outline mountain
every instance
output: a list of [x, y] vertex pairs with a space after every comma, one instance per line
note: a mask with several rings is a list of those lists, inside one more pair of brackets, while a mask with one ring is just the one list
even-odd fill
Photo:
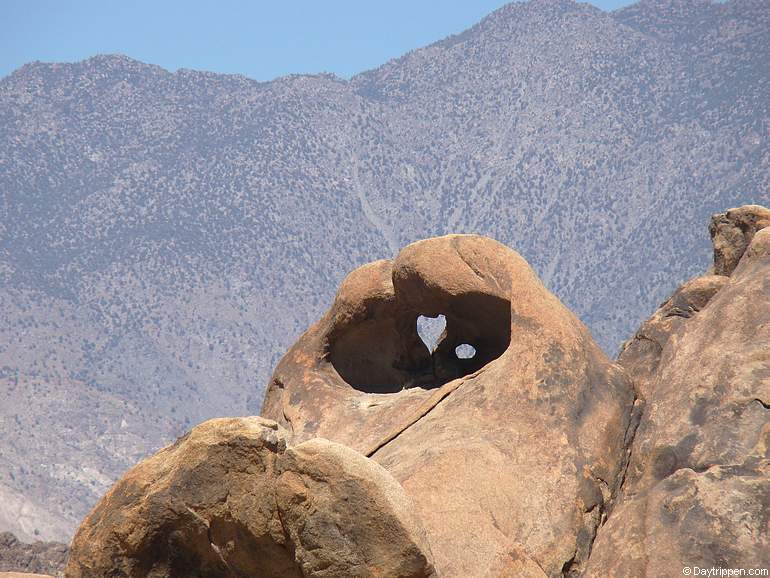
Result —
[[[26, 544], [21, 542], [11, 533], [3, 531], [0, 535], [0, 575], [6, 578], [44, 576], [42, 573], [62, 575], [68, 552], [67, 546], [61, 543], [36, 541], [32, 544]], [[10, 576], [5, 572], [13, 572]], [[25, 572], [23, 575], [18, 572]]]
[[551, 290], [586, 323], [601, 346], [611, 354], [678, 284], [708, 266], [711, 249], [703, 224], [723, 207], [770, 200], [770, 151], [766, 121], [770, 116], [770, 1], [732, 0], [722, 4], [687, 0], [644, 1], [613, 13], [565, 0], [534, 0], [505, 6], [466, 31], [346, 80], [329, 75], [285, 77], [262, 83], [242, 77], [183, 70], [174, 73], [121, 56], [98, 56], [77, 64], [28, 64], [0, 81], [0, 528], [24, 538], [68, 539], [79, 520], [124, 469], [191, 426], [212, 416], [258, 414], [268, 374], [287, 346], [325, 310], [344, 274], [367, 261], [389, 257], [412, 240], [451, 232], [487, 234], [520, 251]]

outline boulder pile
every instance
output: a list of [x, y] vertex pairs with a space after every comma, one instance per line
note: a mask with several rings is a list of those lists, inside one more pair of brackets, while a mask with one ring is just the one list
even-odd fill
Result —
[[[128, 472], [85, 519], [73, 542], [66, 576], [337, 577], [453, 577], [660, 576], [680, 573], [684, 567], [770, 567], [770, 209], [748, 205], [714, 217], [710, 226], [716, 262], [709, 273], [683, 284], [624, 346], [616, 364], [606, 358], [581, 322], [544, 287], [527, 263], [514, 251], [490, 239], [472, 235], [451, 235], [410, 244], [391, 261], [377, 261], [355, 270], [344, 280], [329, 311], [294, 344], [277, 366], [266, 393], [262, 416], [209, 420]], [[425, 344], [418, 331], [418, 318], [439, 316], [447, 322], [436, 345]]]

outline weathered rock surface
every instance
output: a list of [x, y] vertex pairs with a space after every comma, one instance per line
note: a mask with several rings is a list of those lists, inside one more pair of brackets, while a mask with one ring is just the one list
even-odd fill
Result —
[[[72, 545], [67, 576], [336, 577], [504, 577], [609, 576], [650, 578], [680, 573], [683, 568], [750, 568], [770, 566], [770, 231], [765, 208], [748, 205], [713, 216], [711, 228], [715, 259], [713, 270], [682, 285], [625, 344], [616, 366], [605, 358], [584, 327], [541, 283], [520, 255], [489, 238], [453, 234], [408, 245], [393, 261], [378, 261], [355, 270], [344, 281], [331, 308], [282, 358], [267, 389], [263, 417], [222, 419], [206, 422], [124, 475], [83, 523]], [[421, 340], [416, 323], [421, 315], [446, 317], [445, 330], [430, 351]], [[471, 357], [457, 354], [462, 344], [474, 347]]]
[[709, 230], [714, 248], [714, 272], [719, 275], [730, 275], [733, 271], [752, 240], [756, 232], [770, 226], [770, 209], [757, 205], [748, 205], [731, 209], [723, 213], [716, 214], [712, 218]]
[[9, 532], [1, 532], [0, 537], [0, 578], [6, 574], [2, 571], [26, 572], [33, 574], [55, 574], [63, 570], [68, 550], [66, 545], [58, 542], [45, 542], [39, 541], [32, 543], [21, 542], [15, 535]]
[[[414, 243], [401, 251], [394, 261], [378, 261], [355, 270], [345, 279], [330, 310], [300, 338], [278, 365], [266, 395], [263, 414], [291, 430], [298, 441], [321, 436], [354, 448], [382, 464], [406, 489], [427, 532], [440, 576], [555, 575], [578, 573], [586, 561], [596, 528], [623, 474], [629, 441], [635, 425], [635, 395], [624, 372], [606, 359], [582, 324], [544, 287], [524, 260], [514, 251], [490, 239], [471, 235], [452, 235]], [[416, 332], [418, 315], [433, 316], [446, 315], [446, 329], [434, 352], [428, 351]], [[471, 344], [477, 352], [471, 359], [459, 359], [454, 350], [461, 344]]]
[[303, 576], [334, 577], [343, 576], [419, 577], [433, 575], [430, 551], [424, 532], [414, 512], [414, 508], [401, 487], [382, 467], [345, 446], [317, 438], [288, 449], [279, 466], [280, 473], [276, 488], [278, 511]]
[[282, 577], [388, 576], [412, 578], [433, 576], [430, 549], [410, 502], [397, 482], [381, 467], [351, 449], [323, 440], [314, 440], [287, 450], [288, 434], [274, 422], [255, 417], [211, 420], [202, 424], [181, 439], [133, 468], [114, 486], [82, 524], [74, 539], [66, 576], [73, 578], [103, 576], [146, 577], [198, 576], [203, 577]]
[[761, 230], [757, 231], [753, 238], [744, 255], [747, 261], [754, 259], [756, 257], [760, 257], [770, 255], [770, 227], [766, 227]]
[[617, 361], [633, 375], [635, 385], [642, 398], [647, 398], [658, 370], [662, 352], [670, 336], [688, 319], [701, 310], [716, 293], [729, 281], [725, 276], [707, 274], [690, 280], [677, 289], [640, 328], [631, 339], [624, 343]]
[[[715, 247], [715, 272], [731, 274], [721, 284], [712, 276], [700, 277], [684, 285], [640, 330], [647, 335], [654, 330], [664, 335], [654, 368], [649, 364], [650, 354], [632, 341], [619, 358], [641, 385], [648, 402], [633, 445], [632, 458], [619, 503], [599, 532], [589, 561], [587, 576], [662, 576], [680, 572], [683, 567], [765, 568], [770, 566], [770, 258], [768, 229], [760, 230], [761, 216], [770, 214], [767, 209], [748, 205], [714, 217], [711, 229]], [[679, 300], [692, 305], [692, 311], [673, 325], [665, 320]]]

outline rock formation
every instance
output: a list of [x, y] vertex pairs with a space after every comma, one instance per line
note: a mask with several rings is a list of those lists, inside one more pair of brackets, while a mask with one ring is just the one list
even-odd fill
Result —
[[274, 422], [255, 417], [209, 420], [128, 472], [110, 491], [84, 521], [74, 539], [66, 573], [67, 578], [89, 578], [119, 575], [127, 578], [199, 576], [204, 577], [296, 577], [379, 576], [417, 578], [433, 576], [430, 549], [408, 498], [395, 480], [377, 464], [346, 447], [324, 440], [314, 439], [287, 450], [288, 435]]
[[[324, 437], [354, 448], [384, 466], [404, 487], [426, 529], [440, 575], [479, 577], [520, 559], [548, 576], [579, 570], [586, 560], [593, 537], [625, 468], [626, 446], [634, 428], [634, 393], [624, 373], [606, 359], [582, 324], [542, 285], [525, 261], [512, 250], [486, 237], [454, 235], [409, 244], [393, 261], [379, 261], [355, 270], [345, 279], [330, 310], [293, 346], [277, 367], [266, 394], [263, 414], [290, 429], [298, 440]], [[434, 352], [429, 352], [416, 333], [418, 315], [432, 316], [445, 315], [446, 329]], [[471, 344], [477, 353], [470, 359], [459, 359], [454, 350], [461, 344]]]
[[643, 399], [647, 399], [659, 367], [661, 354], [670, 336], [695, 314], [729, 281], [725, 276], [707, 274], [688, 281], [678, 288], [640, 328], [630, 340], [624, 343], [618, 358], [618, 363], [628, 370], [634, 379], [634, 383]]
[[719, 275], [731, 275], [745, 252], [751, 243], [756, 232], [770, 226], [770, 209], [756, 205], [748, 205], [742, 207], [731, 209], [724, 213], [713, 215], [709, 229], [714, 249], [714, 272]]
[[[641, 0], [611, 12], [574, 0], [498, 0], [500, 7], [469, 29], [344, 80], [333, 75], [292, 75], [263, 82], [235, 75], [181, 69], [174, 72], [116, 54], [70, 63], [31, 63], [0, 79], [0, 484], [0, 526], [23, 539], [68, 540], [93, 505], [130, 466], [207, 418], [258, 413], [275, 364], [299, 334], [326, 311], [343, 276], [358, 265], [395, 255], [401, 247], [419, 239], [457, 232], [482, 233], [515, 248], [589, 328], [598, 344], [612, 353], [678, 284], [708, 266], [710, 245], [703, 225], [712, 213], [740, 203], [751, 190], [762, 205], [770, 203], [770, 148], [768, 140], [770, 24], [768, 0]], [[436, 0], [422, 9], [437, 16], [447, 3]], [[461, 4], [481, 13], [482, 3], [467, 0]]]
[[[127, 473], [84, 521], [73, 541], [67, 576], [276, 576], [526, 577], [593, 576], [654, 577], [679, 573], [685, 567], [769, 567], [770, 559], [770, 210], [748, 205], [713, 217], [711, 229], [716, 263], [711, 271], [682, 285], [625, 344], [616, 365], [606, 359], [582, 324], [544, 287], [520, 255], [489, 238], [456, 234], [410, 244], [392, 261], [377, 261], [353, 271], [343, 282], [329, 311], [298, 340], [277, 366], [266, 395], [262, 417], [209, 420]], [[437, 344], [429, 351], [417, 332], [417, 318], [444, 315], [447, 324]], [[472, 355], [457, 354], [467, 344]]]
[[598, 533], [586, 576], [663, 576], [686, 567], [770, 568], [770, 227], [770, 210], [748, 205], [713, 217], [710, 230], [714, 241], [714, 271], [721, 276], [705, 275], [684, 284], [648, 321], [618, 358], [640, 385], [647, 404], [633, 444], [632, 457], [620, 502]]

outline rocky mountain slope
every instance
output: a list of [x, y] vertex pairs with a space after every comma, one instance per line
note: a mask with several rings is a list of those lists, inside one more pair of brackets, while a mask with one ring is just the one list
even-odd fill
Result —
[[29, 64], [0, 81], [0, 494], [0, 526], [26, 538], [66, 539], [88, 509], [126, 467], [194, 424], [214, 416], [258, 413], [268, 375], [284, 350], [326, 308], [344, 274], [357, 265], [387, 256], [414, 239], [451, 232], [485, 233], [520, 251], [550, 288], [588, 325], [601, 346], [610, 353], [678, 283], [706, 266], [710, 249], [701, 224], [722, 207], [768, 200], [770, 155], [768, 146], [770, 6], [767, 0], [734, 0], [716, 4], [694, 0], [645, 1], [613, 13], [564, 0], [535, 0], [501, 8], [468, 30], [345, 81], [328, 75], [287, 77], [263, 84], [241, 77], [182, 70], [173, 73], [119, 56], [101, 56], [76, 64]]
[[0, 578], [7, 571], [62, 575], [68, 551], [66, 544], [51, 542], [37, 542], [29, 544], [20, 542], [11, 532], [2, 532], [0, 536]]
[[[380, 260], [354, 270], [342, 283], [331, 309], [288, 350], [272, 376], [261, 417], [209, 419], [129, 471], [85, 518], [74, 539], [65, 573], [73, 578], [116, 575], [131, 577], [197, 575], [213, 577], [268, 576], [284, 578], [348, 576], [410, 578], [563, 578], [619, 576], [645, 578], [767, 568], [770, 563], [770, 412], [770, 209], [752, 204], [713, 217], [714, 265], [708, 272], [682, 285], [624, 346], [618, 363], [610, 363], [575, 316], [548, 291], [520, 255], [487, 237], [451, 234], [410, 244], [392, 260]], [[446, 316], [446, 328], [432, 350], [421, 340], [416, 321], [421, 313]], [[461, 344], [474, 346], [474, 356], [458, 355]]]

